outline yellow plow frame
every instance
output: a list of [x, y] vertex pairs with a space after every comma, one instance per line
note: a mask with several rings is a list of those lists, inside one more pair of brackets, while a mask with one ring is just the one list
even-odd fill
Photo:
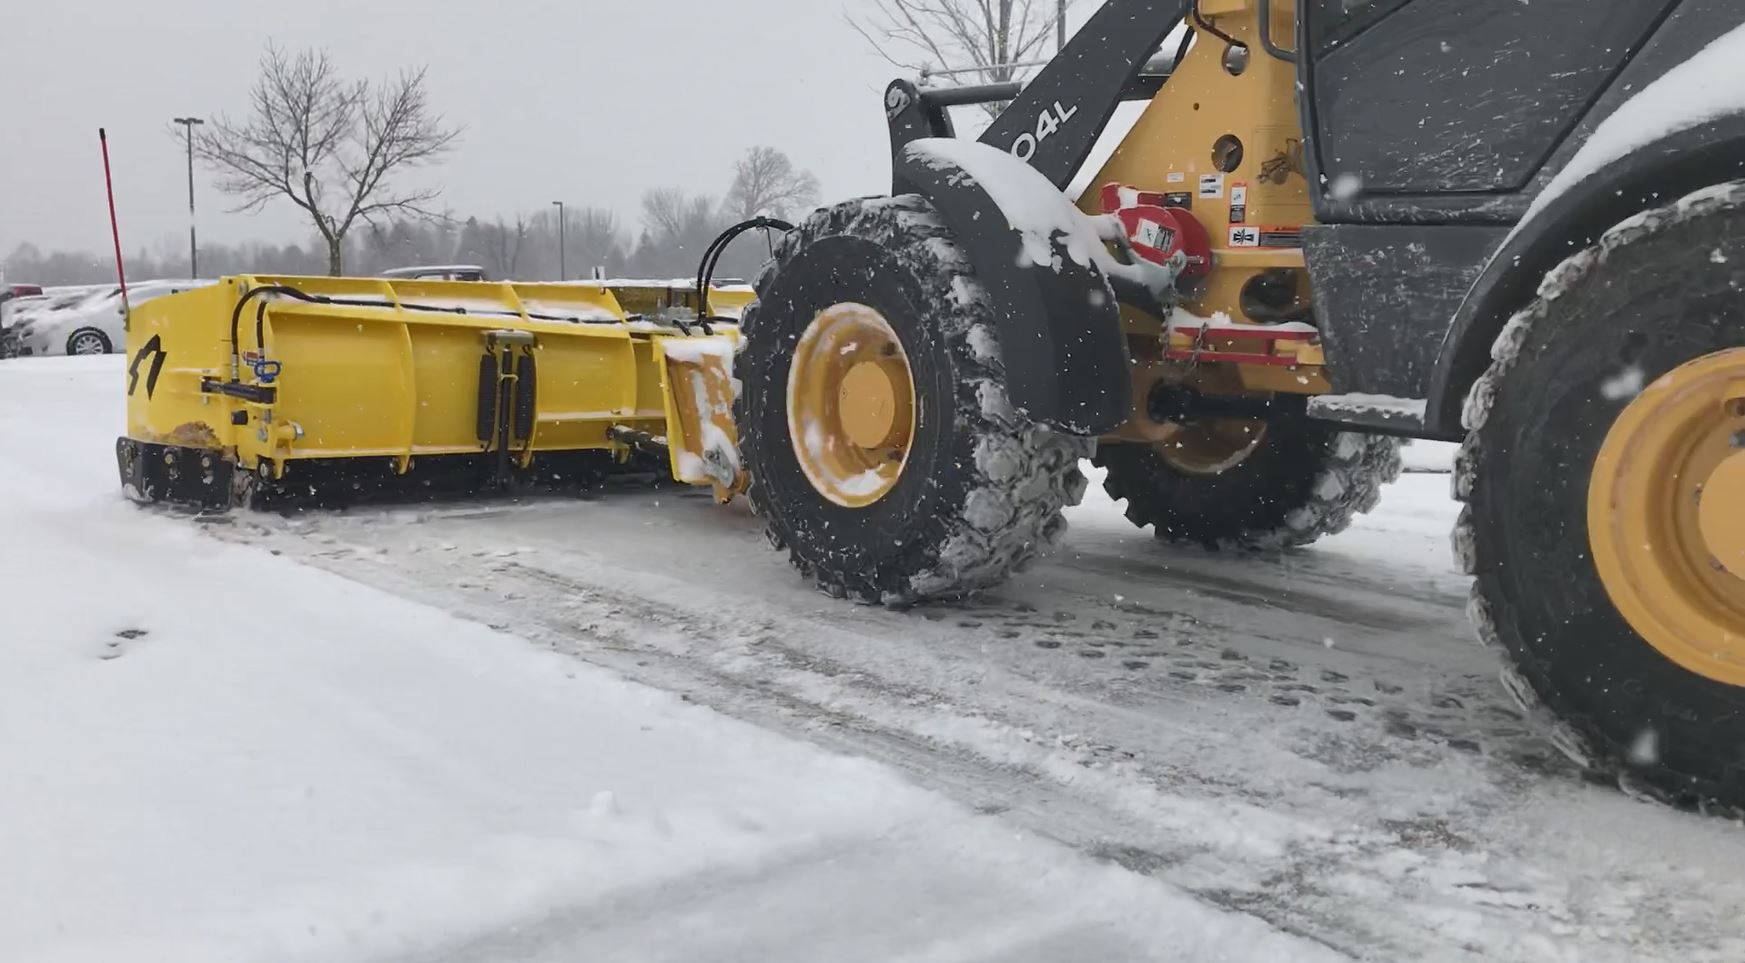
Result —
[[[519, 284], [409, 280], [248, 276], [225, 279], [215, 286], [152, 301], [133, 311], [127, 327], [127, 435], [117, 443], [123, 483], [135, 498], [227, 507], [256, 487], [295, 488], [337, 475], [355, 488], [361, 476], [375, 486], [402, 480], [429, 485], [445, 473], [497, 485], [591, 455], [609, 465], [630, 462], [633, 452], [665, 454], [669, 474], [683, 483], [711, 486], [723, 500], [744, 489], [731, 413], [734, 327], [628, 313], [622, 301], [651, 302], [665, 285]], [[729, 313], [750, 299], [743, 291], [715, 291], [704, 314]]]

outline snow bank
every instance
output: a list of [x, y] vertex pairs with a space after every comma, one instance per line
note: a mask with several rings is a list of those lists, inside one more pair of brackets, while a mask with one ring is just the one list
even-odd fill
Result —
[[1101, 865], [911, 786], [887, 770], [773, 735], [495, 631], [242, 545], [257, 524], [244, 514], [218, 523], [230, 538], [211, 538], [192, 517], [133, 508], [117, 493], [111, 442], [123, 426], [121, 358], [0, 361], [0, 579], [9, 602], [0, 611], [0, 960], [56, 961], [699, 959], [817, 960], [980, 959], [1332, 960], [1336, 954], [1109, 865]]

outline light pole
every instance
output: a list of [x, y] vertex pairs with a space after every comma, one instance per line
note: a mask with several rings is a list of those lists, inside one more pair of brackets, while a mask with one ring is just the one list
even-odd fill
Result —
[[190, 221], [189, 225], [190, 243], [190, 278], [198, 278], [194, 188], [192, 144], [192, 128], [205, 124], [202, 119], [190, 116], [174, 118], [174, 123], [184, 126], [186, 134], [187, 154], [188, 194]]
[[565, 249], [566, 222], [564, 201], [553, 201], [552, 203], [558, 210], [559, 257], [560, 261], [558, 281], [562, 282], [567, 276], [567, 269]]

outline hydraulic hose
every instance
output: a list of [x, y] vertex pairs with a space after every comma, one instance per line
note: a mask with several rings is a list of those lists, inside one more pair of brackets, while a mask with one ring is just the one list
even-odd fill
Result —
[[761, 216], [744, 221], [725, 230], [709, 245], [700, 264], [697, 278], [698, 314], [701, 321], [706, 325], [708, 320], [708, 294], [718, 262], [732, 242], [744, 233], [759, 229], [789, 232], [795, 229], [794, 225], [781, 219]]

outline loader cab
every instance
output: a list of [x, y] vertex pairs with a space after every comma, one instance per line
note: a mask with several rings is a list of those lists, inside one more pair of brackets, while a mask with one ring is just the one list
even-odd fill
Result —
[[[1303, 162], [1316, 224], [1305, 232], [1304, 248], [1334, 387], [1340, 392], [1428, 399], [1421, 431], [1452, 440], [1463, 436], [1459, 410], [1468, 388], [1490, 362], [1490, 347], [1508, 317], [1530, 300], [1543, 274], [1613, 224], [1675, 196], [1735, 177], [1745, 121], [1728, 121], [1720, 104], [1679, 143], [1673, 115], [1656, 118], [1668, 140], [1649, 135], [1577, 183], [1558, 183], [1559, 176], [1615, 111], [1745, 21], [1745, 6], [1701, 0], [1616, 0], [1599, 17], [1585, 0], [1470, 0], [1466, 2], [1301, 0], [1298, 108], [1307, 144]], [[1685, 111], [1687, 96], [1665, 105], [1662, 116]]]
[[[1614, 79], [1640, 52], [1652, 59], [1666, 54], [1647, 49], [1652, 39], [1658, 48], [1686, 46], [1658, 27], [1674, 3], [1663, 0], [1616, 0], [1598, 17], [1590, 0], [1477, 0], [1401, 3], [1396, 0], [1304, 0], [1301, 110], [1310, 145], [1311, 181], [1329, 186], [1315, 195], [1317, 219], [1324, 223], [1459, 220], [1471, 223], [1510, 223], [1524, 212], [1529, 194], [1564, 148], [1580, 140], [1578, 126], [1590, 104], [1604, 111], [1628, 94]], [[1342, 178], [1347, 190], [1330, 190]]]

